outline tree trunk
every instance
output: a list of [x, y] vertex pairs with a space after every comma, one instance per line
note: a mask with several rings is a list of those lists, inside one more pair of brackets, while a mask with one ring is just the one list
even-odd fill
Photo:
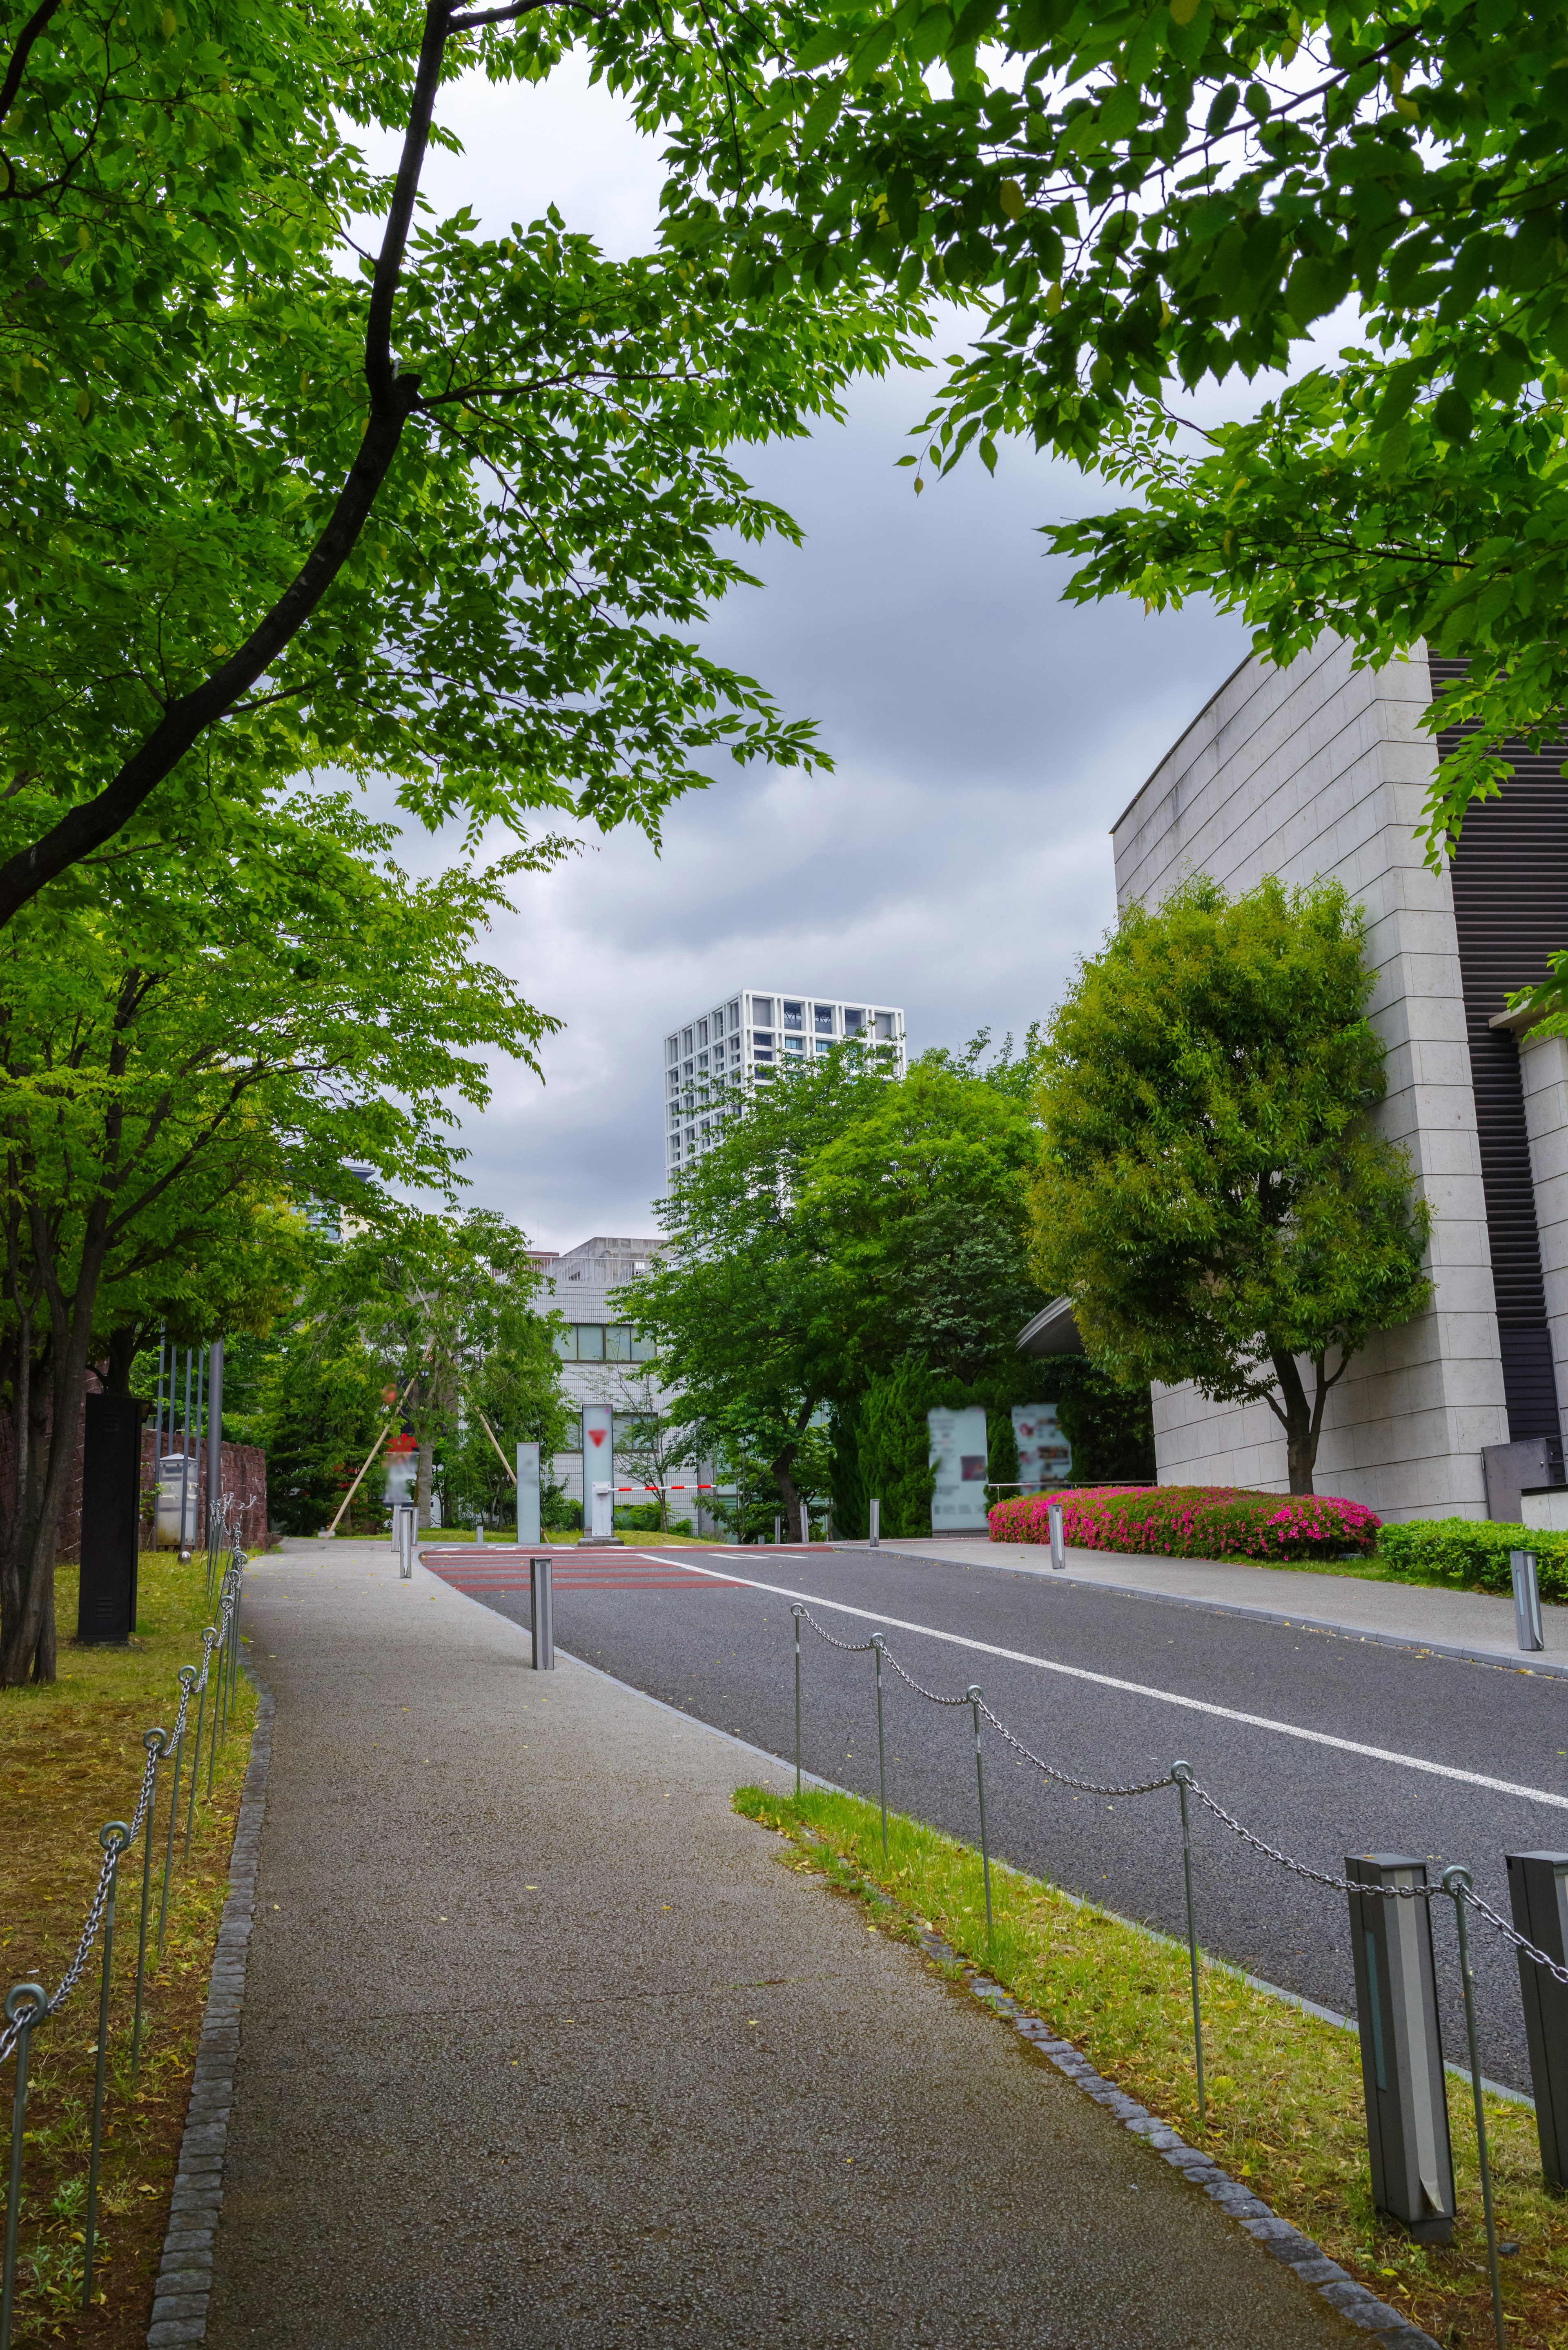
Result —
[[133, 1324], [116, 1330], [109, 1338], [107, 1357], [101, 1372], [103, 1392], [129, 1397], [130, 1393], [130, 1375], [132, 1361], [140, 1346], [140, 1325]]
[[1298, 1365], [1293, 1356], [1278, 1352], [1272, 1358], [1283, 1407], [1275, 1409], [1285, 1428], [1290, 1492], [1293, 1495], [1311, 1495], [1314, 1492], [1314, 1476], [1322, 1414], [1323, 1367], [1318, 1363], [1319, 1393], [1316, 1410], [1309, 1403]]
[[95, 1234], [89, 1219], [76, 1289], [67, 1308], [57, 1291], [54, 1294], [47, 1388], [36, 1375], [18, 1382], [15, 1416], [16, 1492], [0, 1588], [16, 1596], [0, 1635], [0, 1687], [53, 1681], [56, 1677], [55, 1572], [59, 1523], [77, 1445], [96, 1294], [103, 1251], [101, 1230]]
[[806, 1539], [801, 1530], [805, 1503], [794, 1484], [792, 1471], [797, 1448], [793, 1446], [771, 1464], [783, 1500], [786, 1538], [794, 1541]]

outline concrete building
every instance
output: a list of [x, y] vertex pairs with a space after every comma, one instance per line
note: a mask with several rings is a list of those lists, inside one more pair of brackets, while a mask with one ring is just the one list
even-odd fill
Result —
[[[1376, 672], [1353, 670], [1348, 647], [1327, 637], [1282, 671], [1251, 658], [1233, 673], [1160, 764], [1113, 827], [1117, 900], [1156, 903], [1183, 876], [1202, 871], [1234, 891], [1273, 873], [1289, 885], [1334, 876], [1367, 911], [1369, 954], [1378, 974], [1368, 1013], [1388, 1048], [1381, 1129], [1405, 1145], [1433, 1216], [1431, 1308], [1404, 1326], [1376, 1336], [1331, 1393], [1317, 1464], [1317, 1487], [1364, 1502], [1386, 1517], [1518, 1516], [1521, 1487], [1562, 1483], [1562, 1398], [1568, 1398], [1568, 1054], [1561, 1041], [1519, 1038], [1504, 996], [1545, 976], [1549, 951], [1568, 946], [1568, 785], [1559, 773], [1563, 751], [1526, 757], [1501, 799], [1471, 808], [1451, 867], [1434, 872], [1416, 836], [1438, 752], [1419, 716], [1452, 667], [1417, 656]], [[1266, 1405], [1214, 1404], [1188, 1385], [1154, 1391], [1159, 1480], [1288, 1490], [1283, 1434]]]
[[[613, 1438], [618, 1460], [630, 1441], [634, 1424], [650, 1416], [668, 1417], [674, 1393], [661, 1383], [650, 1343], [611, 1306], [611, 1291], [648, 1269], [660, 1244], [658, 1238], [596, 1236], [564, 1253], [536, 1253], [546, 1279], [538, 1303], [561, 1312], [566, 1324], [558, 1340], [564, 1388], [579, 1416], [576, 1444], [548, 1463], [547, 1474], [574, 1502], [584, 1502], [584, 1451], [580, 1415], [585, 1406], [607, 1406], [613, 1413]], [[716, 1522], [692, 1500], [674, 1503], [671, 1515], [691, 1518], [695, 1534], [714, 1534]], [[675, 1471], [680, 1477], [711, 1476], [711, 1469]], [[650, 1494], [620, 1496], [622, 1502], [656, 1499]]]
[[899, 1009], [811, 996], [746, 993], [722, 1002], [670, 1034], [664, 1041], [666, 1170], [672, 1172], [697, 1159], [721, 1131], [727, 1109], [747, 1087], [784, 1062], [828, 1051], [834, 1044], [857, 1035], [882, 1048], [892, 1075], [902, 1076], [906, 1061], [904, 1013]]

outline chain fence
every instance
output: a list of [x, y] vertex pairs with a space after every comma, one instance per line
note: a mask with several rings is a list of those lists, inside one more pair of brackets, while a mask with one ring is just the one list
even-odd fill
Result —
[[[181, 1862], [189, 1856], [197, 1791], [204, 1758], [211, 1797], [217, 1751], [232, 1725], [239, 1668], [241, 1610], [245, 1555], [239, 1544], [239, 1505], [225, 1496], [214, 1513], [206, 1552], [206, 1596], [215, 1599], [214, 1620], [202, 1630], [201, 1663], [179, 1669], [180, 1699], [171, 1727], [150, 1726], [141, 1737], [145, 1758], [131, 1820], [109, 1820], [98, 1833], [103, 1857], [74, 1952], [53, 1992], [33, 1980], [14, 1982], [5, 1992], [0, 2033], [0, 2061], [15, 2060], [3, 2251], [0, 2255], [0, 2350], [10, 2350], [16, 2304], [28, 2069], [35, 2033], [65, 2007], [99, 1949], [99, 2025], [83, 2231], [80, 2308], [90, 2309], [98, 2233], [99, 2182], [104, 2126], [117, 1896], [122, 1861], [140, 1839], [141, 1859], [130, 2087], [134, 2094], [141, 2058], [150, 1941], [155, 1939], [154, 1970], [162, 1959], [177, 1844]], [[160, 1772], [171, 1760], [173, 1770], [153, 1932], [152, 1904]], [[182, 1829], [180, 1798], [188, 1738], [192, 1746]]]
[[1354, 1880], [1293, 1857], [1250, 1829], [1195, 1778], [1188, 1762], [1177, 1758], [1163, 1773], [1128, 1784], [1107, 1784], [1071, 1773], [1034, 1752], [987, 1703], [978, 1684], [957, 1695], [928, 1690], [892, 1655], [881, 1632], [858, 1644], [841, 1641], [818, 1622], [805, 1604], [792, 1605], [794, 1643], [795, 1794], [802, 1793], [802, 1627], [806, 1625], [826, 1646], [846, 1655], [874, 1656], [882, 1847], [889, 1851], [882, 1669], [888, 1666], [918, 1698], [942, 1708], [969, 1707], [971, 1712], [987, 1939], [994, 1935], [985, 1794], [982, 1719], [1022, 1762], [1061, 1786], [1113, 1799], [1135, 1799], [1175, 1788], [1179, 1797], [1190, 1981], [1197, 2101], [1200, 2126], [1207, 2121], [1199, 1957], [1192, 1869], [1189, 1806], [1195, 1803], [1262, 1859], [1315, 1886], [1354, 1897], [1419, 1904], [1448, 1898], [1454, 1908], [1495, 2333], [1499, 2350], [1506, 2350], [1507, 2335], [1503, 2311], [1469, 1931], [1471, 1916], [1478, 1918], [1551, 1981], [1568, 1990], [1568, 1966], [1532, 1941], [1474, 1889], [1469, 1872], [1459, 1865], [1447, 1867], [1439, 1882], [1381, 1883]]

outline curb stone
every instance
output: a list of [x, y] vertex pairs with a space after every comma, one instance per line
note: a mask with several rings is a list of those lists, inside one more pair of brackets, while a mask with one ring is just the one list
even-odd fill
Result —
[[[1370, 2292], [1250, 2189], [1234, 2179], [1203, 2150], [1188, 2145], [1177, 2133], [1113, 2082], [1104, 2078], [1076, 2046], [1058, 2037], [1047, 2023], [1027, 2011], [939, 1935], [910, 1921], [914, 1938], [928, 1957], [945, 1970], [956, 1970], [965, 1988], [1128, 2130], [1138, 2137], [1193, 2186], [1199, 2187], [1309, 2289], [1317, 2293], [1350, 2323], [1394, 2350], [1441, 2350], [1432, 2337]], [[864, 1897], [896, 1913], [898, 1906], [877, 1886], [856, 1873], [854, 1882]]]
[[270, 1753], [274, 1700], [248, 1663], [242, 1667], [258, 1691], [258, 1711], [233, 1845], [227, 1895], [217, 1937], [208, 1996], [147, 2342], [150, 2350], [204, 2341], [212, 2284], [214, 2234], [222, 2201], [223, 2161], [234, 2085]]

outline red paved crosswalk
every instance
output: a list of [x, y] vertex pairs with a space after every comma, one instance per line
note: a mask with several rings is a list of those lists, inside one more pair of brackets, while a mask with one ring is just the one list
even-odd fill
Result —
[[[687, 1572], [674, 1556], [646, 1555], [631, 1551], [579, 1552], [575, 1545], [555, 1550], [467, 1545], [421, 1550], [421, 1564], [461, 1592], [476, 1596], [527, 1591], [530, 1558], [548, 1555], [552, 1558], [554, 1592], [683, 1592], [743, 1587], [736, 1579]], [[702, 1564], [727, 1564], [732, 1553], [702, 1553]]]

